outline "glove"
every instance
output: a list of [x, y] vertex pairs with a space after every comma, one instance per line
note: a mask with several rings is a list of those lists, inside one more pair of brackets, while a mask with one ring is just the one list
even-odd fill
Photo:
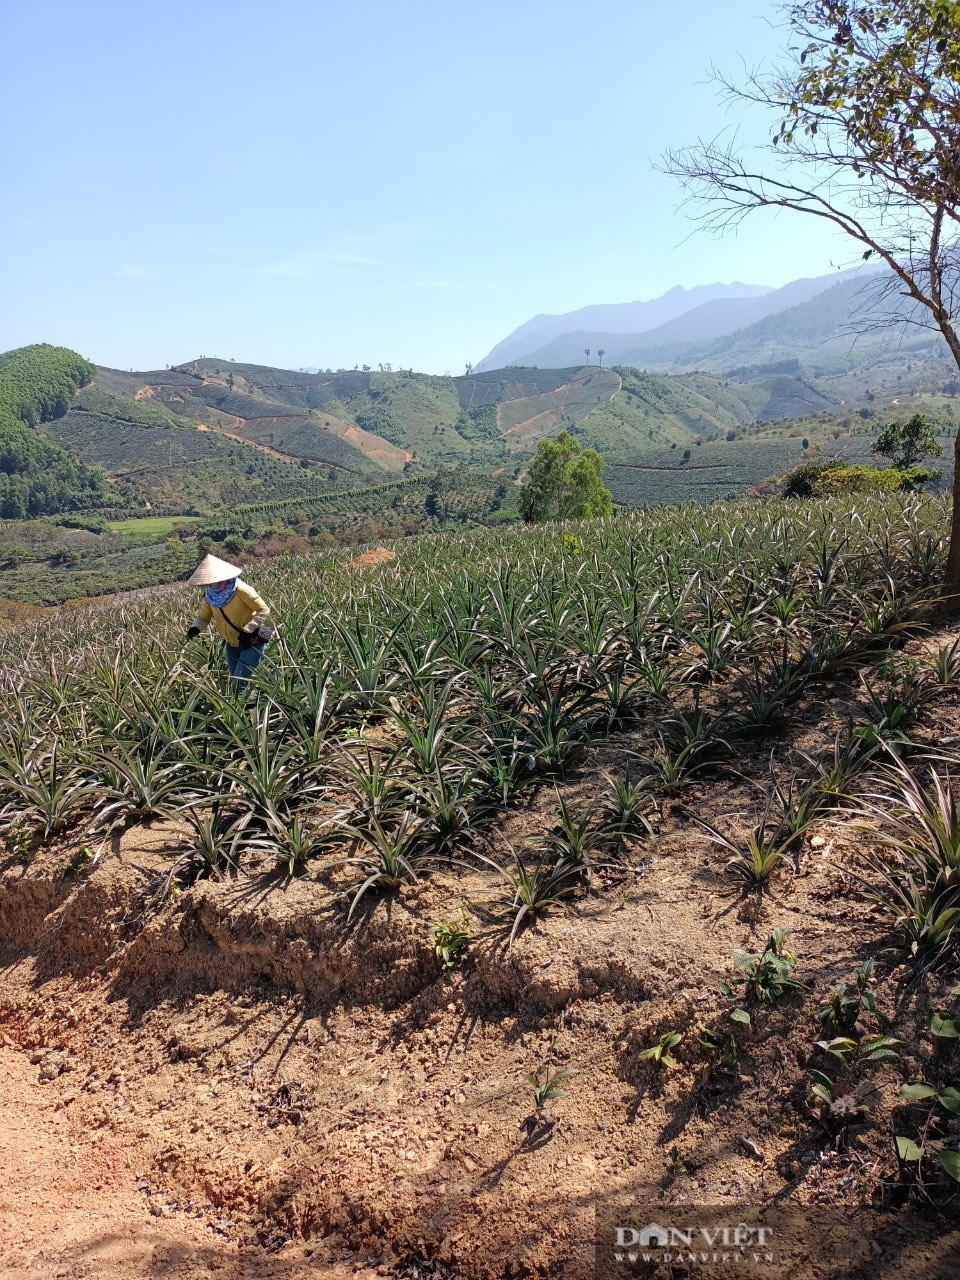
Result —
[[194, 638], [200, 634], [200, 628], [196, 626], [191, 626], [186, 633], [186, 639], [190, 640], [190, 639]]

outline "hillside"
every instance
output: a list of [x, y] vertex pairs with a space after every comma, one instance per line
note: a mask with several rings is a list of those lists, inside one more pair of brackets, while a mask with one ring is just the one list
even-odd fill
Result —
[[[228, 690], [220, 647], [206, 635], [184, 644], [195, 590], [68, 609], [7, 633], [0, 682], [0, 1227], [5, 1275], [123, 1280], [608, 1280], [643, 1272], [610, 1263], [609, 1206], [640, 1206], [629, 1222], [682, 1224], [711, 1205], [710, 1226], [766, 1223], [773, 1259], [754, 1273], [816, 1280], [955, 1280], [960, 1262], [959, 888], [956, 875], [960, 636], [933, 615], [949, 511], [944, 500], [890, 495], [858, 501], [744, 503], [410, 540], [389, 557], [345, 563], [345, 553], [264, 560], [250, 570], [281, 628], [244, 701]], [[726, 1247], [713, 1277], [751, 1274]]]
[[801, 381], [756, 377], [741, 382], [698, 373], [668, 379], [621, 370], [579, 366], [554, 370], [506, 369], [451, 378], [409, 372], [350, 371], [310, 374], [204, 358], [168, 372], [126, 373], [101, 367], [62, 419], [46, 428], [49, 438], [70, 449], [82, 462], [103, 466], [121, 502], [166, 511], [205, 508], [322, 494], [336, 488], [365, 486], [458, 463], [487, 468], [530, 455], [539, 440], [565, 427], [581, 440], [617, 457], [671, 442], [685, 444], [757, 421], [773, 421], [829, 407], [832, 402]]
[[[517, 486], [539, 441], [564, 429], [603, 454], [614, 499], [628, 507], [731, 497], [759, 486], [764, 490], [802, 454], [861, 458], [887, 415], [924, 411], [948, 445], [955, 421], [953, 400], [960, 387], [929, 342], [913, 341], [905, 352], [878, 348], [855, 369], [833, 362], [823, 341], [837, 307], [823, 300], [818, 308], [803, 304], [702, 349], [700, 359], [718, 370], [663, 374], [631, 366], [542, 369], [513, 367], [451, 378], [388, 370], [297, 371], [212, 359], [141, 373], [87, 365], [74, 355], [11, 353], [3, 360], [49, 371], [20, 402], [23, 416], [12, 423], [34, 487], [13, 501], [8, 495], [24, 483], [22, 472], [2, 477], [8, 492], [7, 519], [0, 519], [0, 597], [38, 604], [161, 583], [184, 576], [195, 557], [211, 545], [232, 556], [392, 540], [456, 524], [498, 524], [519, 519]], [[804, 359], [781, 355], [805, 343]], [[64, 382], [63, 359], [77, 380]], [[953, 476], [948, 460], [941, 487]], [[805, 362], [819, 359], [819, 375]]]
[[78, 389], [88, 383], [94, 371], [90, 363], [68, 349], [42, 344], [23, 348], [0, 355], [0, 518], [17, 518], [95, 507], [109, 500], [102, 474], [44, 436], [43, 425], [65, 414]]

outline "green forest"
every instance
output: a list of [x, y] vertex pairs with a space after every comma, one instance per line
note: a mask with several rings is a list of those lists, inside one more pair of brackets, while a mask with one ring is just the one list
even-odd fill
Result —
[[87, 384], [94, 375], [94, 366], [71, 350], [40, 343], [0, 355], [0, 517], [13, 519], [102, 506], [111, 499], [101, 470], [86, 466], [36, 431], [37, 426], [62, 416], [67, 411], [77, 390]]

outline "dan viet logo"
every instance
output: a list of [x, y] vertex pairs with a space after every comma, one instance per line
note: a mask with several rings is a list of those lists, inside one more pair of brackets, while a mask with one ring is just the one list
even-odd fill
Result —
[[771, 1247], [773, 1228], [766, 1226], [749, 1225], [742, 1222], [736, 1225], [689, 1225], [664, 1227], [652, 1222], [641, 1229], [617, 1226], [614, 1258], [618, 1262], [716, 1263], [750, 1261], [773, 1264], [775, 1260]]

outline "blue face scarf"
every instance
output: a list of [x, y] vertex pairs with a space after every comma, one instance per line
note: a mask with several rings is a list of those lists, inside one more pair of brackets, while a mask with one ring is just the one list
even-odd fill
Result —
[[235, 578], [220, 585], [210, 585], [205, 588], [205, 598], [210, 605], [215, 608], [222, 608], [231, 600], [236, 591], [237, 579]]

